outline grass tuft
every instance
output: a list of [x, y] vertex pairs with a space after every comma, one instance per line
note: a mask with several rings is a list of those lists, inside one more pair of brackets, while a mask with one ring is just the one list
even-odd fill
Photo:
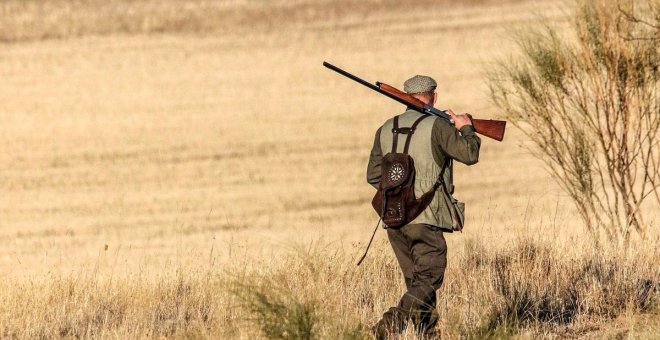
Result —
[[494, 291], [497, 295], [496, 303], [482, 325], [476, 330], [477, 334], [494, 334], [506, 330], [511, 332], [518, 328], [535, 324], [558, 325], [567, 325], [573, 323], [579, 316], [606, 319], [616, 318], [626, 310], [645, 312], [651, 310], [657, 295], [652, 293], [657, 287], [657, 273], [646, 267], [636, 268], [635, 259], [599, 252], [588, 253], [578, 258], [571, 258], [552, 248], [527, 240], [523, 240], [512, 248], [496, 253], [491, 259], [491, 283]]
[[241, 302], [241, 306], [246, 312], [250, 319], [254, 320], [268, 339], [295, 340], [307, 340], [316, 338], [315, 330], [318, 322], [318, 314], [316, 304], [299, 300], [292, 292], [280, 289], [276, 286], [252, 285], [240, 283], [236, 283], [233, 292]]

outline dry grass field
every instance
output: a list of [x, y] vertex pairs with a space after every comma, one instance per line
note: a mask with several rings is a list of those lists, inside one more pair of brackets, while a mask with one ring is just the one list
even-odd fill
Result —
[[[403, 280], [382, 231], [363, 266], [354, 266], [377, 219], [369, 204], [374, 189], [365, 183], [366, 163], [376, 127], [403, 107], [321, 67], [324, 59], [372, 81], [379, 80], [399, 87], [412, 74], [429, 74], [439, 80], [439, 106], [486, 118], [499, 116], [488, 99], [482, 71], [497, 58], [509, 55], [515, 48], [510, 32], [532, 25], [541, 13], [558, 26], [568, 26], [570, 6], [562, 2], [530, 1], [421, 1], [409, 6], [390, 0], [360, 2], [319, 0], [275, 1], [40, 1], [7, 0], [0, 3], [0, 331], [0, 338], [90, 337], [95, 338], [254, 338], [308, 331], [316, 338], [367, 338], [366, 330], [403, 293]], [[521, 133], [511, 127], [502, 143], [484, 139], [479, 163], [471, 167], [456, 165], [457, 196], [466, 202], [468, 224], [464, 233], [448, 235], [449, 259], [447, 279], [439, 294], [442, 335], [447, 338], [557, 337], [656, 338], [660, 333], [657, 283], [660, 278], [658, 213], [647, 241], [637, 240], [629, 253], [592, 249], [571, 203], [529, 152]]]

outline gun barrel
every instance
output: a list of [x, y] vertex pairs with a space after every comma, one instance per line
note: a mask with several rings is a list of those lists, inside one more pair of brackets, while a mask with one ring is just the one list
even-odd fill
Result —
[[380, 92], [378, 86], [377, 86], [366, 81], [344, 70], [329, 63], [324, 61], [323, 66], [340, 74], [365, 86]]
[[[427, 105], [416, 98], [391, 86], [377, 81], [375, 85], [364, 80], [329, 63], [324, 61], [323, 66], [365, 86], [419, 112], [437, 116], [447, 120], [451, 122], [451, 118], [445, 110], [439, 110], [430, 105]], [[473, 125], [477, 133], [494, 139], [501, 142], [504, 136], [506, 121], [472, 119]]]
[[[324, 61], [322, 65], [340, 74], [345, 77], [357, 82], [385, 96], [395, 100], [403, 105], [410, 106], [415, 104], [408, 102], [403, 99], [396, 96], [391, 93], [380, 88], [381, 84], [377, 82], [378, 85], [375, 85], [367, 81], [349, 73], [343, 70], [336, 66]], [[420, 108], [415, 108], [420, 112], [424, 113], [424, 107]]]

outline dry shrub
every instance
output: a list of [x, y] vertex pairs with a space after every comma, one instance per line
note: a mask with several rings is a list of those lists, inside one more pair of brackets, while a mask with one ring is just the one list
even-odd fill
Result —
[[565, 37], [559, 28], [548, 25], [539, 30], [526, 30], [518, 39], [522, 52], [516, 57], [501, 63], [490, 75], [491, 98], [513, 124], [521, 128], [532, 143], [531, 151], [546, 164], [550, 173], [573, 201], [595, 242], [604, 234], [611, 241], [617, 241], [626, 247], [633, 231], [642, 236], [655, 225], [657, 207], [660, 202], [660, 159], [657, 151], [660, 146], [660, 43], [660, 0], [630, 1], [580, 1], [574, 16], [573, 36]]

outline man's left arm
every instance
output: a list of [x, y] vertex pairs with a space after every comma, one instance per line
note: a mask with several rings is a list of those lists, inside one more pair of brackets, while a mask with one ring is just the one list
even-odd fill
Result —
[[382, 171], [381, 167], [382, 161], [382, 152], [381, 148], [380, 137], [381, 129], [379, 128], [376, 133], [369, 159], [366, 176], [367, 178], [367, 182], [373, 186], [377, 189], [382, 175]]
[[444, 154], [460, 162], [468, 165], [472, 165], [478, 162], [481, 140], [476, 134], [473, 126], [467, 124], [462, 126], [460, 130], [457, 129], [447, 121], [440, 119], [436, 119], [433, 127], [432, 140], [434, 151], [434, 155]]

